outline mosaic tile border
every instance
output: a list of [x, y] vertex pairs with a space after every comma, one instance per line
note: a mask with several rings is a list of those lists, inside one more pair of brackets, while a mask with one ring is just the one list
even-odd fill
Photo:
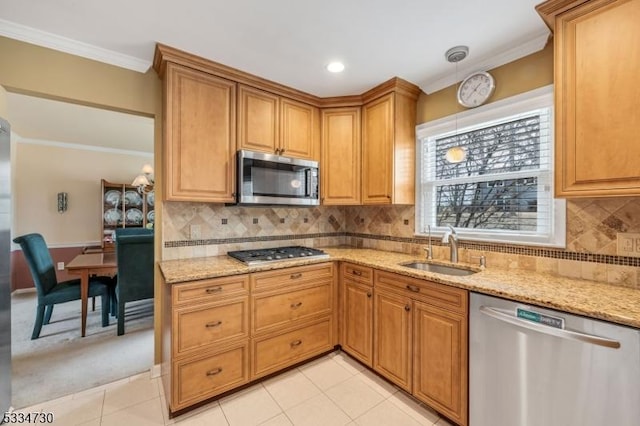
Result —
[[275, 241], [286, 240], [292, 240], [313, 238], [336, 237], [341, 237], [347, 234], [344, 232], [330, 232], [326, 233], [298, 234], [268, 236], [252, 237], [241, 237], [217, 239], [193, 240], [164, 241], [164, 248], [171, 248], [195, 246], [230, 244], [253, 242]]
[[[556, 249], [504, 244], [481, 243], [460, 241], [458, 247], [474, 250], [558, 259], [626, 266], [640, 267], [640, 258], [588, 253], [574, 252]], [[189, 240], [168, 241], [164, 242], [164, 248], [170, 248], [240, 243], [305, 239], [312, 238], [339, 237], [349, 237], [416, 244], [427, 244], [428, 237], [404, 237], [346, 232], [331, 232], [327, 233], [299, 234], [253, 237], [242, 237], [221, 239]], [[446, 246], [437, 238], [433, 238], [431, 245]]]

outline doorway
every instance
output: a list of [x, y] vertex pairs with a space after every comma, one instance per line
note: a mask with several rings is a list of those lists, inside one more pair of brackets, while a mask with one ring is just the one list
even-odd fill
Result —
[[[63, 265], [88, 247], [101, 247], [102, 196], [101, 179], [129, 185], [145, 164], [153, 164], [154, 136], [154, 119], [141, 116], [15, 93], [7, 93], [7, 116], [12, 126], [12, 237], [32, 232], [39, 232], [45, 237], [58, 270], [58, 280], [77, 278], [65, 273]], [[29, 272], [25, 265], [18, 247], [14, 245], [12, 249], [12, 323], [13, 407], [18, 408], [53, 399], [149, 370], [154, 361], [153, 301], [143, 301], [128, 305], [125, 335], [117, 336], [113, 316], [108, 327], [102, 328], [100, 322], [100, 302], [96, 303], [96, 311], [89, 310], [86, 338], [80, 338], [80, 301], [56, 305], [50, 324], [43, 326], [39, 339], [30, 340], [35, 314], [36, 295]], [[67, 209], [59, 212], [57, 204], [57, 193], [67, 193]]]

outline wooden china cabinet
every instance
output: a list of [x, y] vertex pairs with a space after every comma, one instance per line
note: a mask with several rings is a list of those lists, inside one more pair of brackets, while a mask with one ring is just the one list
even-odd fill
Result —
[[109, 182], [103, 179], [101, 182], [101, 202], [102, 206], [101, 235], [101, 244], [103, 251], [113, 251], [115, 248], [114, 237], [115, 229], [120, 228], [149, 227], [153, 227], [155, 215], [154, 205], [155, 201], [154, 191], [152, 191], [147, 194], [140, 194], [134, 186], [127, 184]]

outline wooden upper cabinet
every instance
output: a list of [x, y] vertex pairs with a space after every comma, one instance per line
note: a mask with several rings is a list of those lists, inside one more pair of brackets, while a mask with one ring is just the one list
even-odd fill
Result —
[[239, 84], [238, 121], [238, 143], [239, 149], [243, 149], [308, 159], [318, 159], [319, 119], [319, 110], [312, 106], [247, 86]]
[[238, 143], [239, 149], [242, 149], [274, 153], [279, 146], [279, 128], [278, 124], [279, 112], [279, 97], [263, 91], [252, 88], [247, 86], [239, 85], [238, 120]]
[[300, 158], [312, 159], [316, 160], [320, 158], [319, 151], [320, 145], [319, 141], [320, 135], [320, 114], [319, 109], [310, 105], [285, 98], [281, 98], [280, 109], [281, 149], [284, 155]]
[[415, 136], [416, 104], [417, 94], [413, 96], [398, 92], [392, 92], [363, 105], [362, 130], [362, 204], [414, 204], [415, 170]]
[[640, 0], [603, 0], [563, 2], [555, 0], [538, 5], [538, 10], [548, 22], [554, 22], [555, 62], [555, 194], [560, 197], [584, 197], [640, 195], [640, 144], [637, 139], [640, 132], [640, 85], [636, 84], [640, 64]]
[[321, 149], [322, 153], [321, 170], [321, 191], [322, 205], [356, 205], [361, 203], [361, 136], [360, 132], [361, 120], [360, 107], [347, 107], [343, 108], [331, 108], [322, 110], [322, 126]]
[[165, 102], [164, 158], [165, 164], [165, 200], [173, 201], [230, 202], [234, 201], [236, 135], [235, 130], [236, 86], [234, 82], [169, 62], [168, 61], [164, 80]]

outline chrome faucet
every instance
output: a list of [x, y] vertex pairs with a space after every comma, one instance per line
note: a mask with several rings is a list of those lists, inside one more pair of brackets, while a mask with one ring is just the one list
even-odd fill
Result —
[[428, 260], [432, 260], [433, 258], [433, 252], [431, 240], [431, 226], [427, 224], [428, 234], [428, 247], [425, 247], [424, 249], [426, 253], [426, 259]]
[[450, 244], [450, 261], [453, 263], [458, 263], [458, 240], [456, 232], [454, 228], [450, 225], [448, 225], [451, 231], [448, 231], [444, 234], [442, 242]]

